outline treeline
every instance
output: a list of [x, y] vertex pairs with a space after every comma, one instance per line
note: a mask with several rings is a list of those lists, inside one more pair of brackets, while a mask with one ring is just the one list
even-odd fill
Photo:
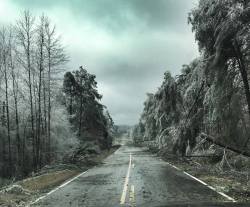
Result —
[[21, 172], [25, 173], [29, 169], [38, 170], [43, 164], [51, 162], [51, 119], [52, 97], [54, 93], [52, 88], [55, 81], [53, 77], [60, 71], [68, 60], [67, 56], [56, 33], [55, 26], [51, 24], [49, 18], [43, 15], [36, 19], [29, 11], [25, 11], [19, 20], [13, 25], [3, 26], [0, 31], [0, 67], [1, 77], [0, 81], [1, 89], [1, 109], [0, 113], [1, 117], [1, 175], [8, 176]]
[[138, 125], [134, 128], [133, 133], [134, 141], [139, 144], [148, 143], [158, 148], [165, 148], [165, 149], [183, 156], [194, 149], [201, 140], [200, 133], [206, 134], [214, 138], [225, 146], [231, 146], [241, 151], [245, 151], [249, 150], [250, 128], [250, 92], [249, 88], [250, 44], [250, 5], [249, 1], [239, 0], [232, 1], [224, 0], [217, 1], [205, 0], [200, 0], [199, 5], [190, 12], [188, 20], [192, 27], [201, 52], [201, 57], [182, 67], [181, 74], [173, 78], [170, 73], [166, 72], [164, 76], [164, 80], [161, 86], [155, 94], [148, 94], [148, 98], [145, 103], [143, 112]]
[[98, 102], [101, 98], [96, 89], [96, 85], [95, 76], [88, 73], [82, 68], [78, 71], [66, 73], [64, 81], [62, 77], [65, 72], [66, 63], [70, 60], [61, 42], [60, 37], [57, 33], [55, 27], [45, 15], [38, 17], [33, 16], [29, 11], [25, 11], [18, 21], [13, 25], [6, 25], [0, 28], [0, 178], [21, 177], [25, 176], [42, 168], [44, 165], [53, 163], [63, 158], [66, 154], [74, 151], [87, 137], [86, 132], [89, 131], [95, 133], [99, 140], [103, 139], [102, 143], [103, 147], [110, 147], [112, 139], [111, 138], [113, 122], [108, 112], [103, 112], [103, 106]]

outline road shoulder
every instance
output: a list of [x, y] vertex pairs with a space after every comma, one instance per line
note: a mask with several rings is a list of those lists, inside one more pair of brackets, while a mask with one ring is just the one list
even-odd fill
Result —
[[27, 178], [14, 183], [1, 189], [0, 194], [0, 206], [13, 206], [11, 207], [20, 206], [27, 206], [27, 204], [33, 202], [49, 193], [55, 189], [56, 189], [78, 176], [82, 173], [91, 168], [102, 163], [102, 161], [115, 152], [120, 146], [115, 146], [108, 150], [104, 150], [99, 154], [93, 155], [88, 161], [92, 164], [79, 166], [76, 164], [61, 164], [49, 167], [49, 170], [43, 170], [36, 175]]

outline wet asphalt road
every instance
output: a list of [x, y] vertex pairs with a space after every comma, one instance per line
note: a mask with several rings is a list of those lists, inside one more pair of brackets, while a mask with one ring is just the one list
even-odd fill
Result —
[[[182, 172], [175, 169], [159, 158], [143, 149], [129, 146], [123, 146], [106, 159], [103, 164], [91, 169], [70, 183], [49, 195], [31, 206], [62, 207], [106, 207], [129, 206], [154, 207], [174, 206], [187, 207], [191, 206], [200, 207], [211, 206], [211, 207], [234, 206], [250, 206], [249, 204], [242, 205], [228, 202], [227, 199], [186, 175]], [[124, 204], [120, 204], [122, 196]]]

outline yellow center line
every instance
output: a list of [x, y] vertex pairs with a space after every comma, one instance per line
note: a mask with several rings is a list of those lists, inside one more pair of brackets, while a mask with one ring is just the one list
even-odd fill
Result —
[[130, 152], [130, 157], [128, 169], [127, 174], [126, 176], [124, 185], [120, 201], [120, 204], [125, 204], [127, 191], [129, 180], [131, 166], [132, 160], [132, 156]]
[[135, 190], [134, 185], [131, 185], [130, 196], [130, 205], [128, 206], [133, 207], [137, 206], [135, 204]]

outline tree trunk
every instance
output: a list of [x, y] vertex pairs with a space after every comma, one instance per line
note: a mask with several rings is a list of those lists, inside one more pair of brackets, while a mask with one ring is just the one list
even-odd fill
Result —
[[51, 131], [50, 133], [51, 129], [51, 84], [50, 86], [51, 82], [51, 56], [50, 49], [49, 47], [48, 54], [48, 59], [49, 57], [48, 62], [48, 133], [47, 131], [48, 135], [48, 160], [50, 164], [51, 158]]
[[47, 139], [47, 105], [46, 100], [47, 102], [46, 97], [46, 85], [44, 80], [43, 82], [43, 107], [44, 111], [43, 109], [44, 117], [44, 130], [43, 128], [45, 136]]
[[47, 157], [49, 164], [51, 161], [51, 63], [52, 65], [51, 60], [52, 59], [51, 54], [52, 47], [51, 42], [51, 38], [54, 32], [54, 30], [50, 31], [50, 23], [48, 18], [46, 18], [45, 21], [45, 34], [47, 38], [45, 38], [46, 42], [46, 44], [45, 42], [48, 58], [48, 107], [47, 111], [48, 115], [47, 135], [48, 136], [47, 145]]
[[17, 95], [18, 87], [17, 83], [14, 83], [17, 81], [15, 77], [13, 66], [12, 67], [12, 78], [13, 92], [14, 100], [15, 110], [15, 114], [16, 130], [16, 134], [17, 150], [17, 157], [18, 165], [20, 168], [21, 156], [21, 151], [20, 134], [19, 123], [18, 106]]
[[44, 70], [43, 71], [43, 79], [42, 77], [43, 81], [42, 79], [43, 83], [43, 105], [44, 121], [44, 132], [46, 139], [47, 137], [47, 109], [46, 100], [47, 102], [46, 97], [46, 84]]
[[37, 170], [38, 166], [38, 157], [39, 155], [37, 154], [38, 138], [38, 114], [37, 105], [38, 105], [37, 103], [38, 99], [37, 101], [38, 88], [37, 83], [35, 79], [35, 75], [33, 71], [32, 75], [33, 87], [33, 94], [34, 100], [33, 104], [34, 110], [34, 121], [35, 129], [34, 133], [35, 145], [35, 164], [36, 164], [34, 169]]
[[24, 171], [26, 165], [25, 160], [26, 150], [25, 152], [26, 146], [26, 125], [27, 127], [26, 123], [23, 130], [23, 135], [22, 150], [22, 170]]
[[74, 114], [73, 113], [73, 105], [72, 107], [73, 103], [73, 93], [71, 88], [71, 92], [70, 95], [71, 93], [70, 98], [70, 115]]
[[[19, 60], [20, 63], [27, 72], [28, 74], [28, 81], [27, 81], [29, 97], [29, 107], [28, 105], [30, 112], [30, 120], [27, 121], [32, 124], [31, 125], [31, 134], [29, 138], [31, 137], [32, 141], [32, 166], [34, 170], [36, 167], [36, 154], [35, 150], [36, 144], [35, 130], [35, 126], [33, 102], [32, 72], [32, 67], [31, 63], [32, 63], [31, 59], [33, 42], [34, 32], [35, 32], [33, 28], [34, 26], [34, 19], [30, 13], [29, 11], [25, 11], [23, 16], [21, 20], [17, 21], [17, 28], [16, 26], [17, 37], [20, 48], [25, 52], [19, 56], [20, 62]], [[23, 57], [25, 57], [25, 60], [22, 60]]]
[[37, 146], [36, 150], [37, 156], [37, 160], [39, 163], [39, 167], [40, 165], [40, 148], [41, 132], [41, 80], [42, 72], [41, 67], [40, 65], [39, 74], [39, 78], [38, 95], [38, 123], [37, 128], [38, 126], [37, 131], [38, 131], [37, 134]]
[[[5, 164], [6, 158], [6, 140], [4, 135], [2, 138], [2, 159]], [[3, 100], [2, 105], [2, 115], [1, 119], [2, 123], [2, 127], [5, 127], [6, 126], [5, 109], [5, 103]]]
[[[234, 44], [233, 42], [235, 52], [239, 66], [240, 72], [243, 82], [245, 93], [246, 100], [247, 102], [249, 117], [250, 119], [250, 91], [248, 78], [247, 71], [245, 65], [239, 45], [237, 41], [238, 40], [234, 40]], [[248, 143], [249, 139], [247, 139], [246, 144], [245, 142], [244, 147], [246, 147]]]
[[42, 163], [41, 144], [42, 126], [41, 128], [42, 118], [42, 78], [44, 67], [43, 63], [44, 59], [43, 49], [44, 47], [44, 16], [42, 16], [41, 19], [41, 24], [39, 30], [40, 30], [39, 33], [39, 54], [40, 58], [39, 63], [39, 73], [38, 98], [38, 131], [37, 142], [38, 140], [37, 147], [37, 151], [38, 155], [37, 157], [39, 162], [39, 166], [40, 168], [42, 167]]
[[[42, 154], [42, 152], [46, 152], [46, 148], [47, 132], [47, 114], [46, 97], [46, 86], [45, 79], [44, 68], [42, 74], [42, 79], [43, 87], [42, 85], [43, 93], [43, 121], [42, 134], [44, 135], [43, 139], [41, 143], [41, 148], [40, 150]], [[41, 168], [42, 160], [42, 155], [41, 153], [40, 159], [40, 166]]]
[[7, 125], [7, 129], [8, 145], [8, 159], [9, 169], [10, 171], [12, 167], [12, 163], [11, 146], [10, 129], [10, 125], [9, 108], [9, 104], [8, 89], [8, 85], [7, 68], [7, 63], [5, 58], [4, 63], [4, 72], [5, 88], [5, 93], [6, 109]]
[[80, 99], [80, 112], [79, 117], [80, 115], [79, 120], [79, 133], [78, 133], [80, 138], [81, 134], [82, 124], [82, 116], [83, 104], [82, 95], [79, 96], [81, 96]]
[[213, 137], [210, 136], [204, 133], [201, 133], [201, 138], [205, 139], [210, 142], [212, 142], [212, 143], [217, 145], [223, 148], [229, 149], [230, 150], [236, 153], [241, 154], [245, 156], [250, 157], [250, 153], [245, 151], [242, 151], [238, 149], [234, 148], [230, 146], [226, 146], [226, 145], [220, 142]]
[[33, 169], [36, 169], [37, 164], [36, 162], [36, 158], [35, 143], [35, 138], [34, 121], [33, 103], [32, 85], [31, 74], [31, 69], [30, 52], [30, 40], [28, 40], [27, 53], [28, 71], [28, 79], [29, 91], [30, 107], [31, 125], [32, 144], [33, 164]]

